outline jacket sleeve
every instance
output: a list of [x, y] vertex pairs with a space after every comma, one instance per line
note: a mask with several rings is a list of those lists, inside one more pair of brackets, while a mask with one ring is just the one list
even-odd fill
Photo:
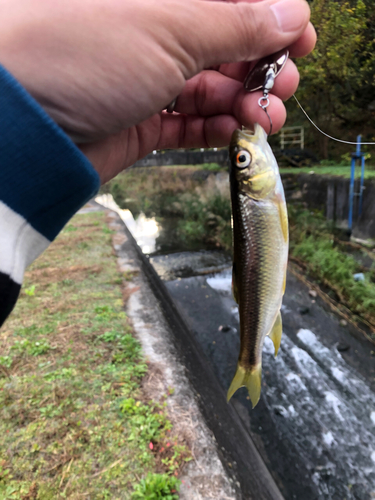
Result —
[[99, 176], [90, 163], [74, 144], [35, 101], [5, 69], [0, 66], [0, 327], [14, 306], [20, 291], [25, 268], [43, 252], [77, 210], [98, 191], [100, 184]]

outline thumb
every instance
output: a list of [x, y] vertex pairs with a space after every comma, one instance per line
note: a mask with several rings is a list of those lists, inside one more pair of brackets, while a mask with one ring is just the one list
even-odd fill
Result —
[[184, 16], [184, 27], [175, 24], [175, 36], [188, 57], [180, 58], [180, 62], [186, 66], [182, 68], [185, 78], [189, 78], [204, 68], [224, 63], [254, 60], [275, 52], [292, 44], [302, 35], [308, 24], [310, 16], [310, 10], [306, 0], [272, 0], [257, 2], [241, 1], [237, 3], [214, 1], [202, 1], [196, 0], [185, 5], [190, 5], [188, 16]]

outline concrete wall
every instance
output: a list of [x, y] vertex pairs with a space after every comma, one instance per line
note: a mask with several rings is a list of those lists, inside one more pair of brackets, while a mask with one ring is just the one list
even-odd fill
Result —
[[217, 151], [208, 150], [200, 151], [183, 151], [169, 150], [165, 153], [150, 154], [141, 160], [137, 161], [133, 166], [137, 167], [164, 166], [179, 165], [197, 165], [207, 163], [217, 163], [221, 165], [228, 165], [228, 153], [227, 149]]
[[[306, 203], [307, 207], [324, 211], [328, 219], [334, 221], [338, 227], [347, 227], [349, 207], [349, 190], [350, 180], [338, 177], [333, 177], [305, 174], [284, 174], [282, 177], [287, 199], [289, 201], [300, 200]], [[353, 235], [360, 238], [375, 238], [375, 182], [367, 180], [365, 183], [365, 189], [363, 195], [363, 203], [362, 214], [358, 216], [358, 197], [354, 197], [353, 226]], [[359, 180], [356, 180], [354, 192], [359, 192]]]
[[[298, 168], [295, 174], [286, 174], [282, 176], [287, 198], [290, 201], [299, 199], [305, 202], [309, 208], [323, 210], [329, 220], [333, 220], [339, 227], [347, 227], [347, 223], [349, 207], [349, 180], [338, 177], [333, 177], [305, 174], [298, 174]], [[226, 148], [218, 151], [209, 150], [199, 151], [193, 151], [169, 150], [163, 153], [150, 154], [143, 159], [135, 163], [134, 167], [166, 166], [175, 165], [197, 165], [207, 163], [217, 163], [221, 165], [228, 165], [228, 152]], [[360, 238], [375, 238], [375, 181], [366, 181], [363, 197], [363, 208], [361, 216], [358, 216], [358, 198], [354, 197], [353, 230], [353, 235]], [[359, 191], [359, 179], [355, 187], [355, 191]]]

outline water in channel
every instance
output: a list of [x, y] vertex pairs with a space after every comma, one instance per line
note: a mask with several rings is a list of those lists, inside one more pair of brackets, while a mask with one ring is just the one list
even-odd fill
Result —
[[[278, 357], [274, 359], [272, 342], [266, 338], [263, 355], [263, 375], [261, 400], [254, 411], [244, 388], [237, 392], [232, 402], [276, 481], [286, 500], [370, 500], [375, 498], [375, 421], [374, 366], [364, 362], [367, 347], [349, 325], [345, 325], [317, 298], [309, 295], [309, 289], [289, 273], [282, 310], [283, 324], [283, 337]], [[235, 370], [239, 348], [239, 327], [238, 308], [231, 295], [231, 263], [229, 253], [208, 249], [201, 243], [186, 249], [174, 236], [176, 222], [173, 218], [147, 217], [140, 212], [135, 219], [129, 210], [120, 210], [109, 194], [96, 201], [117, 211], [169, 290], [171, 296], [193, 332], [223, 388], [227, 390]]]

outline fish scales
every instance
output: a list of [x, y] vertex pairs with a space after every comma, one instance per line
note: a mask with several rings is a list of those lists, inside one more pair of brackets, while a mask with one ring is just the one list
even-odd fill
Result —
[[231, 167], [230, 174], [233, 224], [233, 290], [235, 298], [239, 305], [241, 345], [237, 371], [228, 393], [228, 400], [238, 388], [245, 385], [248, 389], [253, 405], [257, 403], [260, 394], [262, 349], [265, 337], [269, 334], [273, 341], [277, 352], [281, 336], [281, 324], [280, 309], [285, 286], [288, 245], [287, 222], [285, 199], [276, 161], [267, 142], [265, 131], [257, 124], [254, 135], [250, 135], [248, 131], [236, 131], [233, 135], [230, 151], [231, 159]]
[[[261, 351], [264, 339], [269, 332], [275, 319], [272, 305], [280, 298], [283, 276], [278, 272], [278, 268], [283, 265], [283, 256], [279, 249], [284, 244], [282, 232], [280, 228], [278, 210], [273, 203], [253, 200], [245, 195], [239, 194], [237, 198], [236, 208], [233, 208], [233, 231], [244, 235], [243, 241], [234, 240], [234, 253], [238, 279], [238, 289], [241, 300], [239, 304], [241, 328], [241, 342], [243, 346], [240, 359], [243, 365], [252, 366], [258, 364], [261, 358]], [[251, 333], [257, 331], [257, 336]]]

